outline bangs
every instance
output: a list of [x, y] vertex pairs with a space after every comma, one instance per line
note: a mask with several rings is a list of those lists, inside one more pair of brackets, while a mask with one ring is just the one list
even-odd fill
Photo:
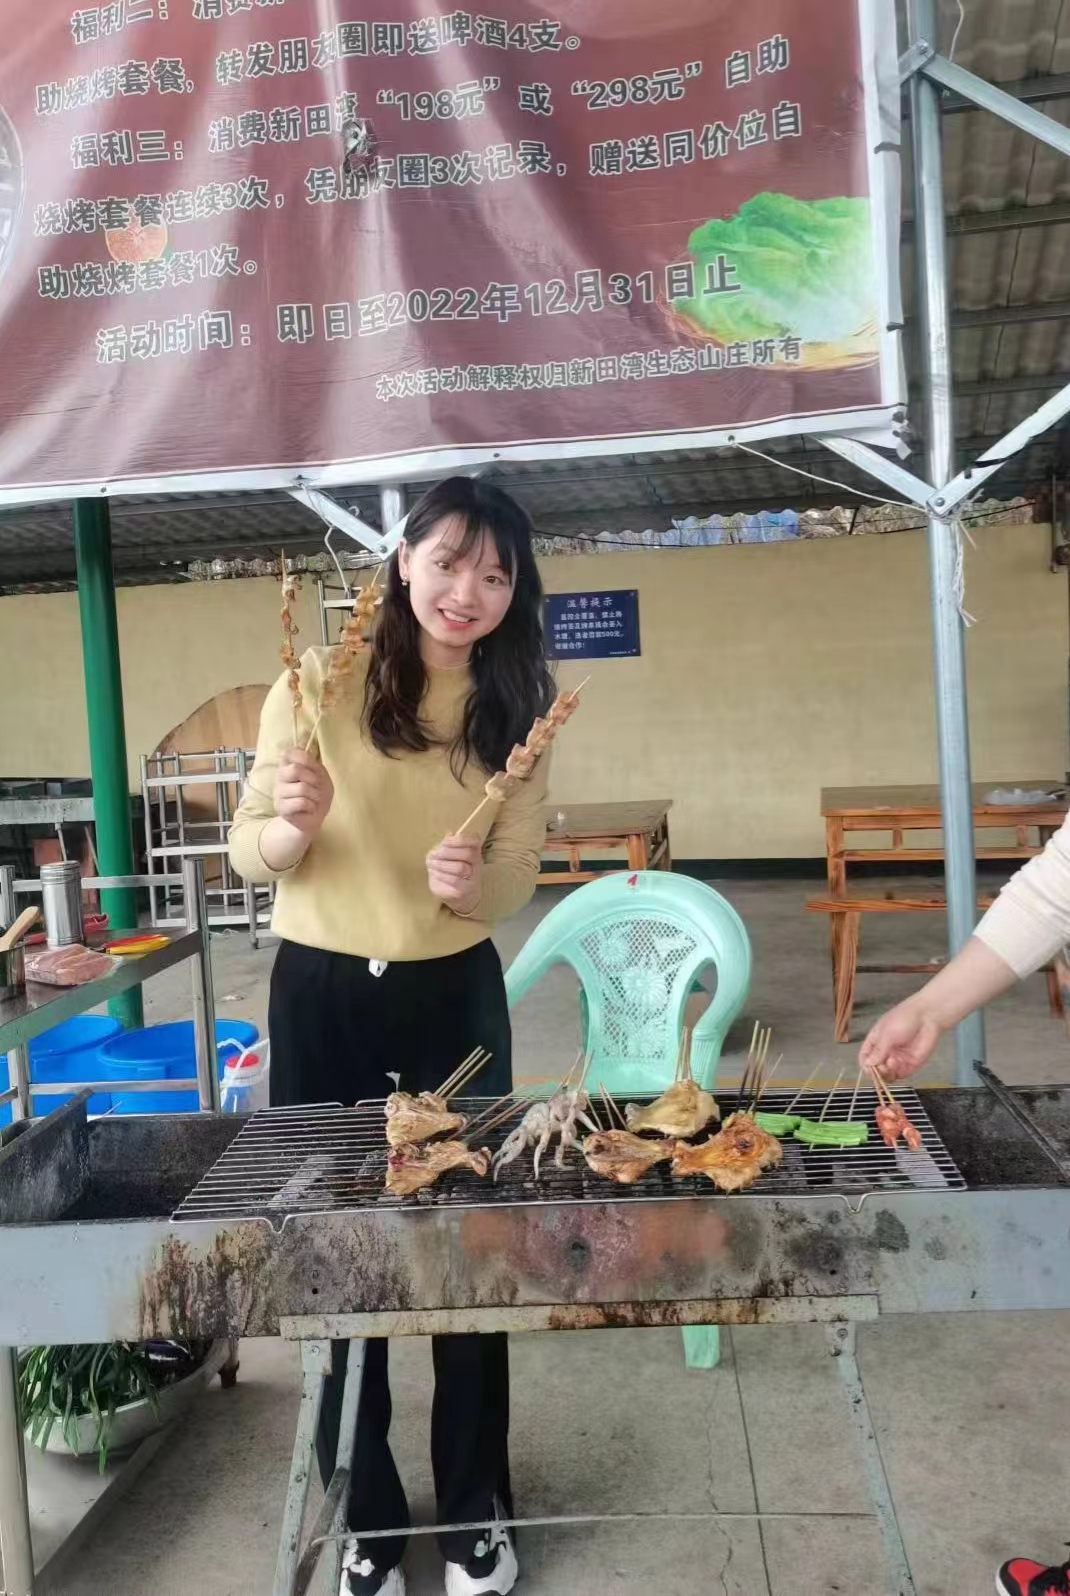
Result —
[[448, 517], [449, 525], [442, 535], [454, 554], [463, 557], [480, 548], [485, 539], [490, 539], [496, 552], [499, 564], [511, 581], [515, 580], [518, 566], [518, 530], [504, 518], [492, 521], [474, 507], [466, 511], [457, 511]]

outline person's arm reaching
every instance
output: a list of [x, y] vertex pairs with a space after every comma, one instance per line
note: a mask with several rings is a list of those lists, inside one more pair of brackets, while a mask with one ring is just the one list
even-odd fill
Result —
[[883, 1079], [900, 1080], [922, 1068], [929, 1060], [941, 1036], [974, 1010], [1012, 987], [1019, 978], [1005, 960], [974, 935], [963, 950], [921, 990], [882, 1016], [868, 1034], [860, 1050], [859, 1063], [867, 1070], [878, 1071]]
[[924, 1067], [943, 1033], [1042, 966], [1070, 939], [1070, 817], [1041, 854], [1026, 865], [1008, 883], [963, 950], [921, 990], [883, 1016], [870, 1031], [860, 1051], [860, 1065], [888, 1080], [901, 1079]]

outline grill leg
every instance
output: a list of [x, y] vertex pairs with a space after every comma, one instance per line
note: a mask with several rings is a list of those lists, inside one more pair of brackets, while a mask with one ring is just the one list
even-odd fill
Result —
[[898, 1596], [917, 1596], [871, 1416], [860, 1371], [856, 1359], [856, 1325], [852, 1322], [829, 1325], [827, 1331], [829, 1350], [835, 1360], [847, 1394], [852, 1421], [863, 1451], [868, 1484], [883, 1543], [887, 1567], [892, 1579], [891, 1590]]
[[293, 1596], [303, 1524], [310, 1485], [316, 1437], [326, 1377], [331, 1368], [330, 1343], [325, 1340], [302, 1340], [300, 1344], [303, 1376], [302, 1391], [272, 1596]]
[[[335, 1476], [345, 1471], [345, 1488], [341, 1493], [334, 1521], [330, 1527], [330, 1533], [339, 1533], [345, 1521], [356, 1436], [356, 1429], [363, 1378], [366, 1342], [362, 1339], [351, 1339], [349, 1349], [340, 1420], [339, 1438], [335, 1463]], [[342, 1569], [343, 1541], [336, 1541], [332, 1553], [332, 1572], [331, 1591], [336, 1591], [340, 1585]]]
[[35, 1585], [23, 1437], [17, 1411], [17, 1353], [14, 1347], [0, 1347], [0, 1561], [3, 1578], [2, 1589], [10, 1596], [33, 1596]]

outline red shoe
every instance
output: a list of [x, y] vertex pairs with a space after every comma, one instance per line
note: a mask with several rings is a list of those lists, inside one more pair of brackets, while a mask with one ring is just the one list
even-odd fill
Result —
[[996, 1576], [996, 1590], [999, 1596], [1070, 1596], [1070, 1560], [1057, 1567], [1046, 1567], [1030, 1559], [1014, 1558], [1002, 1566]]

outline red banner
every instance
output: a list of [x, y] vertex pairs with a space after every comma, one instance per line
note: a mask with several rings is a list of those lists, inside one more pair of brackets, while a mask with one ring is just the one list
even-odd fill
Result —
[[74, 8], [57, 0], [6, 0], [0, 83], [0, 499], [12, 502], [97, 486], [124, 491], [367, 480], [495, 458], [691, 445], [805, 430], [882, 433], [900, 396], [891, 272], [899, 170], [882, 137], [877, 86], [895, 54], [891, 0], [822, 0], [819, 28], [788, 0], [753, 0], [744, 8], [699, 0], [562, 0], [556, 7], [502, 0], [487, 14], [403, 0], [123, 0]]

